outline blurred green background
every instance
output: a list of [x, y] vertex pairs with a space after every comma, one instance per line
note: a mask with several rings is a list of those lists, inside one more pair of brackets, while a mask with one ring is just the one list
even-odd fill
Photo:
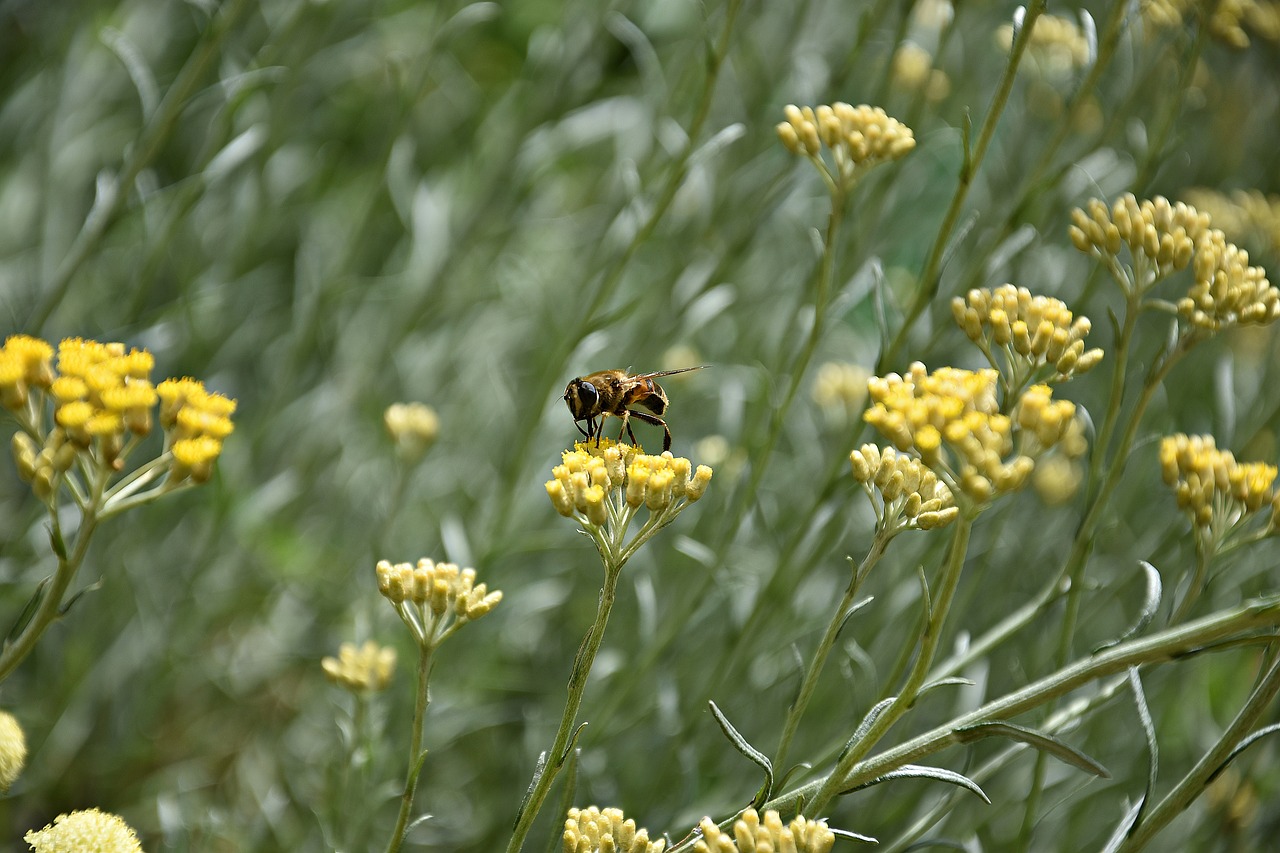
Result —
[[[630, 563], [586, 702], [575, 804], [617, 805], [653, 832], [679, 836], [703, 814], [723, 815], [748, 803], [760, 782], [705, 710], [713, 698], [748, 739], [770, 753], [799, 675], [793, 645], [807, 656], [871, 531], [868, 509], [846, 472], [849, 448], [871, 439], [848, 412], [816, 406], [808, 392], [821, 362], [875, 365], [881, 313], [895, 332], [957, 181], [966, 116], [981, 124], [1007, 60], [994, 35], [1013, 3], [963, 2], [950, 26], [936, 2], [743, 2], [727, 32], [724, 2], [403, 2], [19, 0], [0, 7], [0, 332], [117, 340], [154, 351], [157, 377], [191, 375], [239, 401], [237, 425], [209, 486], [131, 513], [100, 531], [79, 583], [93, 586], [5, 686], [0, 702], [22, 721], [32, 746], [27, 773], [0, 806], [2, 846], [67, 810], [97, 806], [127, 817], [151, 851], [332, 850], [333, 793], [350, 699], [324, 680], [318, 662], [345, 640], [372, 638], [399, 647], [401, 670], [374, 717], [384, 739], [362, 795], [335, 807], [371, 818], [369, 849], [381, 849], [392, 824], [411, 711], [411, 644], [374, 585], [373, 562], [430, 556], [470, 565], [507, 596], [498, 610], [445, 646], [435, 673], [419, 807], [435, 816], [410, 835], [417, 850], [501, 849], [538, 753], [550, 743], [574, 650], [593, 613], [601, 572], [592, 547], [550, 508], [542, 484], [576, 433], [560, 398], [567, 380], [598, 368], [713, 367], [667, 383], [675, 452], [717, 469], [709, 493]], [[914, 330], [902, 360], [976, 367], [981, 357], [952, 325], [947, 299], [969, 287], [1012, 282], [1062, 299], [1095, 320], [1090, 344], [1107, 347], [1119, 298], [1065, 238], [1070, 207], [1125, 191], [1180, 197], [1191, 186], [1280, 192], [1280, 51], [1262, 37], [1240, 52], [1132, 17], [1082, 119], [1064, 127], [1063, 104], [1088, 72], [1053, 73], [1027, 60], [972, 192], [933, 307]], [[812, 279], [829, 202], [817, 175], [775, 141], [785, 104], [876, 103], [915, 128], [917, 150], [863, 182], [853, 201], [826, 331], [804, 375], [790, 373], [812, 317]], [[851, 621], [791, 754], [821, 762], [874, 703], [919, 614], [916, 567], [937, 564], [941, 537], [901, 538], [865, 588], [877, 600]], [[1275, 339], [1265, 332], [1212, 341], [1176, 372], [1145, 433], [1210, 431], [1244, 458], [1274, 460], [1279, 389]], [[1153, 439], [1141, 441], [1094, 556], [1077, 654], [1121, 631], [1141, 601], [1140, 558], [1157, 564], [1170, 588], [1190, 561], [1190, 538], [1158, 476]], [[1066, 555], [1079, 507], [1047, 508], [1030, 495], [988, 514], [978, 528], [946, 647], [987, 627], [1033, 594]], [[1096, 849], [1146, 781], [1146, 756], [1133, 705], [1120, 700], [1068, 738], [1113, 771], [1104, 782], [1052, 764], [1035, 849]], [[1152, 671], [1146, 678], [1167, 786], [1198, 756], [1245, 696], [1257, 654], [1243, 649]], [[9, 624], [52, 566], [39, 506], [6, 460], [0, 464], [0, 618]], [[1280, 829], [1275, 752], [1265, 745], [1246, 756], [1240, 790], [1260, 803], [1243, 829], [1206, 800], [1178, 824], [1191, 849], [1244, 849]], [[969, 672], [975, 687], [932, 695], [901, 729], [914, 731], [1051, 671], [1057, 619]], [[1031, 756], [985, 786], [995, 806], [965, 799], [938, 835], [997, 851], [1017, 833]], [[942, 791], [913, 780], [844, 798], [831, 823], [888, 839]], [[400, 399], [428, 402], [441, 416], [440, 440], [402, 492], [381, 412]], [[1241, 554], [1209, 598], [1221, 606], [1274, 585], [1275, 544]], [[890, 56], [905, 38], [936, 54], [948, 87], [927, 94], [890, 73]], [[1102, 369], [1063, 392], [1095, 414], [1107, 403]], [[801, 385], [771, 454], [767, 423], [793, 381]], [[1152, 318], [1132, 364], [1137, 376], [1166, 331]], [[555, 792], [528, 849], [559, 836]], [[1054, 13], [1107, 19], [1110, 3], [1055, 4]], [[997, 749], [981, 744], [943, 759], [957, 770]], [[1275, 244], [1249, 245], [1275, 275]]]

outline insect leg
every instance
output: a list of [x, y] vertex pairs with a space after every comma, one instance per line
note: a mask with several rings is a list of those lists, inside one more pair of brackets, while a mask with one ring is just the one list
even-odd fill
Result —
[[643, 412], [635, 411], [628, 411], [629, 414], [647, 423], [657, 426], [661, 426], [664, 430], [664, 437], [663, 448], [664, 452], [670, 450], [671, 442], [671, 433], [666, 423], [660, 418]]

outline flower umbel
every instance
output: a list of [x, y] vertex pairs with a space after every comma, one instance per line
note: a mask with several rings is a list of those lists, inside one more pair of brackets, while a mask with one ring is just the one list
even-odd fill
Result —
[[[553, 468], [554, 479], [545, 482], [548, 496], [559, 514], [578, 521], [592, 538], [603, 557], [618, 568], [658, 530], [670, 523], [686, 507], [702, 497], [712, 477], [712, 468], [701, 464], [695, 471], [688, 459], [665, 452], [660, 456], [645, 455], [637, 448], [603, 439], [576, 443], [574, 449], [562, 453], [562, 464]], [[630, 523], [642, 506], [648, 510], [648, 517], [640, 529], [628, 540], [627, 535]]]
[[427, 558], [421, 558], [416, 565], [405, 563], [391, 564], [387, 559], [377, 562], [376, 569], [379, 592], [390, 601], [423, 648], [435, 648], [464, 624], [481, 618], [493, 609], [503, 598], [500, 590], [489, 591], [484, 583], [475, 584], [476, 572], [471, 568], [461, 568], [451, 563], [436, 563]]
[[[1163, 197], [1139, 202], [1132, 194], [1125, 194], [1109, 207], [1100, 199], [1091, 199], [1084, 209], [1073, 209], [1069, 235], [1077, 250], [1100, 257], [1127, 295], [1141, 296], [1162, 279], [1190, 265], [1197, 240], [1209, 230], [1209, 217], [1181, 202], [1171, 203]], [[1121, 266], [1118, 259], [1122, 248], [1128, 246], [1132, 266], [1126, 268]]]
[[142, 848], [135, 833], [121, 817], [94, 808], [60, 815], [49, 825], [40, 831], [28, 831], [23, 838], [36, 853], [85, 853], [89, 851], [101, 851], [105, 853], [142, 853]]
[[[1221, 547], [1229, 536], [1251, 517], [1277, 498], [1273, 488], [1277, 473], [1277, 466], [1261, 463], [1239, 463], [1230, 451], [1218, 449], [1212, 435], [1186, 435], [1181, 433], [1161, 439], [1159, 454], [1163, 480], [1173, 491], [1179, 508], [1188, 513], [1197, 532], [1198, 541], [1211, 552]], [[1275, 508], [1270, 527], [1275, 528]]]
[[755, 853], [759, 851], [794, 851], [798, 853], [827, 853], [834, 846], [835, 836], [824, 820], [809, 820], [799, 815], [788, 824], [783, 824], [778, 812], [772, 810], [766, 811], [762, 819], [754, 808], [748, 808], [735, 823], [731, 835], [721, 830], [711, 818], [705, 816], [699, 825], [702, 836], [694, 845], [696, 853]]
[[338, 657], [324, 657], [321, 664], [327, 678], [332, 682], [354, 693], [375, 692], [385, 689], [390, 682], [395, 667], [396, 657], [395, 648], [381, 647], [371, 639], [358, 647], [350, 642], [341, 644]]
[[27, 751], [25, 736], [21, 726], [13, 715], [5, 711], [0, 711], [0, 793], [7, 792], [24, 768]]
[[892, 447], [882, 449], [869, 443], [849, 453], [854, 478], [862, 485], [876, 513], [877, 529], [891, 536], [904, 530], [927, 530], [945, 526], [955, 520], [959, 513], [949, 488], [937, 479], [937, 475], [918, 459], [896, 451]]
[[956, 297], [951, 301], [954, 320], [984, 354], [992, 366], [1003, 371], [1007, 388], [1015, 394], [1027, 383], [1041, 381], [1057, 383], [1092, 369], [1102, 359], [1103, 351], [1097, 347], [1086, 351], [1084, 340], [1091, 330], [1091, 321], [1085, 316], [1076, 317], [1059, 299], [1032, 294], [1028, 289], [1007, 284], [993, 289], [973, 289], [964, 297]]
[[[790, 105], [783, 110], [786, 120], [775, 127], [785, 147], [794, 154], [805, 156], [813, 163], [833, 192], [847, 193], [866, 172], [877, 165], [899, 159], [915, 147], [913, 132], [910, 127], [889, 116], [882, 108], [838, 102], [830, 106], [822, 105], [815, 108]], [[822, 156], [823, 148], [830, 152], [831, 163]]]
[[665, 848], [665, 840], [650, 841], [646, 829], [637, 829], [634, 820], [625, 819], [622, 810], [615, 808], [598, 809], [595, 805], [584, 809], [572, 808], [568, 812], [562, 837], [562, 848], [565, 853], [661, 853]]

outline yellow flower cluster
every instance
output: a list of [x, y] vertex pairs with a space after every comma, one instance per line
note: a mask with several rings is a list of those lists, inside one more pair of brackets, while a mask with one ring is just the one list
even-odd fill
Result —
[[33, 853], [85, 853], [89, 851], [102, 851], [106, 853], [142, 853], [142, 847], [135, 833], [122, 818], [95, 808], [59, 815], [52, 824], [39, 831], [28, 831], [23, 838], [33, 849]]
[[503, 598], [500, 590], [489, 591], [484, 583], [475, 584], [476, 572], [471, 568], [461, 568], [451, 563], [437, 563], [423, 557], [416, 565], [405, 563], [393, 564], [386, 560], [377, 562], [376, 571], [379, 593], [390, 601], [420, 644], [427, 647], [435, 647], [465, 623], [479, 619], [489, 613]]
[[1280, 196], [1268, 196], [1257, 190], [1236, 190], [1228, 195], [1210, 189], [1194, 188], [1184, 192], [1184, 200], [1210, 216], [1214, 226], [1244, 242], [1274, 254], [1280, 254]]
[[1085, 208], [1072, 210], [1069, 234], [1075, 247], [1082, 252], [1115, 259], [1124, 245], [1128, 246], [1137, 278], [1131, 285], [1140, 293], [1173, 272], [1184, 268], [1191, 262], [1197, 240], [1209, 230], [1209, 216], [1181, 202], [1171, 203], [1163, 197], [1139, 202], [1132, 194], [1125, 194], [1109, 208], [1100, 199], [1090, 199]]
[[[1072, 20], [1048, 14], [1042, 14], [1036, 19], [1027, 44], [1029, 54], [1042, 74], [1048, 77], [1064, 77], [1072, 71], [1084, 66], [1089, 58], [1089, 44], [1080, 26]], [[996, 30], [996, 41], [1005, 52], [1011, 51], [1014, 37], [1012, 24], [1004, 24]]]
[[880, 504], [877, 508], [878, 527], [888, 531], [907, 529], [929, 530], [945, 526], [955, 520], [959, 512], [949, 488], [937, 479], [937, 475], [917, 458], [896, 452], [893, 448], [880, 448], [870, 443], [850, 452], [850, 461], [854, 479], [862, 485], [875, 504], [874, 493], [880, 493]]
[[869, 372], [866, 368], [856, 364], [836, 362], [826, 362], [818, 368], [811, 391], [813, 401], [825, 409], [838, 410], [845, 414], [850, 414], [860, 410], [866, 398]]
[[950, 92], [950, 81], [945, 72], [933, 66], [933, 56], [925, 49], [912, 41], [905, 41], [896, 50], [891, 61], [891, 71], [893, 79], [902, 88], [913, 91], [918, 90], [923, 91], [925, 98], [932, 102], [942, 101]]
[[1280, 317], [1280, 291], [1271, 285], [1262, 267], [1250, 266], [1247, 252], [1226, 241], [1222, 231], [1214, 229], [1202, 236], [1197, 245], [1194, 263], [1195, 280], [1187, 295], [1177, 302], [1178, 313], [1196, 327], [1212, 331], [1238, 325], [1266, 325]]
[[[171, 485], [190, 479], [198, 483], [208, 480], [225, 438], [233, 431], [234, 401], [207, 390], [195, 379], [167, 380], [154, 387], [149, 378], [155, 360], [148, 351], [74, 338], [62, 340], [57, 350], [57, 370], [53, 366], [53, 350], [46, 342], [26, 335], [9, 336], [0, 352], [0, 402], [17, 415], [23, 431], [14, 437], [14, 451], [20, 471], [44, 500], [51, 498], [56, 478], [70, 469], [79, 453], [86, 453], [90, 466], [116, 472], [123, 469], [128, 437], [142, 438], [153, 430], [153, 409], [159, 401], [159, 419], [172, 460], [169, 471]], [[44, 401], [52, 402], [54, 429], [44, 428]]]
[[[848, 190], [862, 173], [878, 164], [899, 159], [915, 147], [913, 132], [908, 126], [887, 115], [882, 108], [839, 102], [833, 105], [821, 105], [816, 108], [788, 105], [783, 112], [787, 120], [776, 126], [780, 140], [791, 153], [809, 157], [834, 184], [844, 190]], [[836, 167], [833, 174], [819, 156], [824, 146], [830, 151]]]
[[384, 423], [401, 459], [409, 463], [417, 462], [435, 441], [439, 430], [439, 420], [435, 411], [424, 403], [394, 403], [386, 409], [384, 415]]
[[1277, 466], [1261, 463], [1238, 463], [1231, 452], [1217, 449], [1213, 436], [1176, 434], [1162, 439], [1159, 454], [1163, 480], [1174, 492], [1179, 508], [1188, 512], [1198, 528], [1232, 525], [1248, 514], [1255, 513], [1266, 503], [1273, 502], [1273, 527], [1280, 516], [1280, 493], [1273, 493], [1272, 488], [1277, 475]]
[[707, 816], [698, 824], [703, 837], [693, 845], [696, 853], [827, 853], [834, 846], [835, 836], [824, 820], [809, 820], [799, 815], [784, 826], [778, 813], [773, 810], [766, 811], [762, 821], [755, 809], [748, 808], [734, 824], [732, 835], [724, 832]]
[[[959, 493], [980, 504], [998, 495], [1020, 489], [1034, 468], [1034, 457], [1060, 445], [1066, 453], [1076, 452], [1083, 441], [1081, 427], [1074, 423], [1074, 405], [1052, 401], [1048, 386], [1033, 386], [1023, 398], [1031, 401], [1018, 407], [1017, 420], [1001, 413], [996, 394], [998, 374], [994, 369], [971, 371], [945, 367], [929, 373], [923, 364], [914, 363], [905, 377], [897, 374], [874, 378], [868, 383], [873, 404], [864, 417], [902, 451], [914, 451], [943, 481], [954, 494]], [[1019, 452], [1014, 452], [1014, 425], [1021, 427]]]
[[330, 681], [354, 693], [381, 691], [389, 685], [394, 670], [396, 655], [394, 648], [381, 646], [369, 639], [360, 648], [351, 643], [341, 643], [338, 657], [324, 657], [321, 663], [324, 673]]
[[624, 818], [623, 812], [616, 808], [599, 809], [595, 805], [585, 809], [571, 808], [568, 813], [562, 838], [564, 853], [661, 853], [665, 847], [665, 840], [651, 842], [645, 829], [637, 829], [634, 820]]
[[[1250, 41], [1246, 27], [1265, 39], [1274, 42], [1280, 42], [1280, 4], [1272, 0], [1221, 0], [1213, 4], [1208, 26], [1211, 35], [1228, 46], [1237, 50], [1248, 48]], [[1196, 0], [1145, 0], [1142, 6], [1143, 19], [1152, 26], [1163, 28], [1181, 26], [1184, 17], [1195, 17]]]
[[27, 754], [27, 747], [24, 733], [16, 718], [6, 711], [0, 711], [0, 793], [7, 792], [24, 768]]
[[1006, 284], [994, 289], [973, 289], [964, 297], [955, 297], [952, 301], [953, 318], [969, 338], [991, 359], [994, 348], [999, 347], [1012, 358], [1015, 354], [1020, 358], [1028, 375], [1035, 373], [1048, 364], [1055, 371], [1050, 381], [1059, 382], [1092, 369], [1103, 358], [1103, 351], [1097, 348], [1086, 351], [1084, 340], [1091, 330], [1091, 323], [1086, 316], [1075, 317], [1063, 302], [1055, 298], [1031, 294], [1027, 288]]
[[702, 497], [712, 476], [712, 468], [701, 464], [695, 471], [688, 459], [665, 452], [660, 456], [647, 455], [630, 446], [603, 439], [598, 441], [577, 442], [574, 449], [562, 454], [562, 464], [553, 468], [553, 479], [546, 482], [548, 496], [558, 513], [588, 526], [599, 528], [620, 517], [627, 510], [634, 511], [643, 505], [656, 516], [679, 510]]

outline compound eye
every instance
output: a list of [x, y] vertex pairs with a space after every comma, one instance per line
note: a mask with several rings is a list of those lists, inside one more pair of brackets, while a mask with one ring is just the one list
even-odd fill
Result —
[[599, 394], [596, 388], [588, 382], [583, 381], [577, 387], [579, 400], [584, 409], [591, 410], [596, 406], [599, 398]]
[[576, 420], [582, 420], [591, 417], [599, 398], [599, 394], [596, 388], [588, 382], [579, 379], [570, 383], [566, 390], [564, 398], [568, 407]]

